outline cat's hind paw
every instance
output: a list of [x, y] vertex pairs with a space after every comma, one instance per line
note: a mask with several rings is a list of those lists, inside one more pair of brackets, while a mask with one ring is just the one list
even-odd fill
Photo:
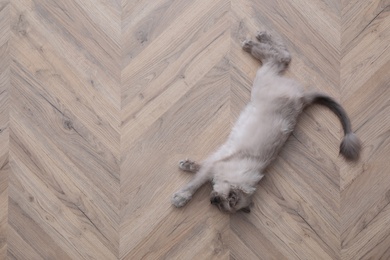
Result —
[[272, 41], [272, 37], [268, 32], [264, 31], [259, 31], [258, 33], [257, 31], [256, 37], [258, 41], [265, 43], [271, 43]]

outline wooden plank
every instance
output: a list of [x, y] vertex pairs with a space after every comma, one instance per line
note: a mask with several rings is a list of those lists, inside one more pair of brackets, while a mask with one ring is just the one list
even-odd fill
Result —
[[[0, 147], [0, 259], [321, 259], [388, 259], [390, 254], [389, 200], [390, 136], [389, 100], [390, 38], [390, 0], [359, 1], [317, 0], [268, 1], [230, 0], [207, 1], [149, 0], [126, 1], [86, 0], [0, 0]], [[306, 86], [327, 93], [340, 102], [349, 114], [353, 128], [364, 144], [359, 162], [347, 162], [337, 153], [343, 132], [338, 119], [326, 109], [317, 105], [304, 111], [293, 134], [273, 165], [269, 167], [254, 197], [255, 204], [250, 214], [239, 213], [233, 216], [224, 214], [209, 203], [210, 186], [202, 187], [186, 207], [177, 210], [170, 203], [170, 196], [192, 177], [177, 168], [177, 162], [187, 157], [200, 161], [224, 142], [241, 110], [249, 100], [252, 82], [260, 63], [242, 50], [240, 42], [249, 37], [253, 39], [257, 30], [270, 30], [283, 38], [292, 54], [292, 63], [286, 74]]]
[[10, 6], [9, 1], [0, 1], [0, 148], [1, 146], [0, 153], [0, 259], [5, 259], [7, 254], [7, 240], [8, 204], [8, 186], [9, 164], [9, 107], [10, 103], [9, 102], [10, 64], [11, 62], [9, 50], [10, 46], [9, 40], [10, 36]]

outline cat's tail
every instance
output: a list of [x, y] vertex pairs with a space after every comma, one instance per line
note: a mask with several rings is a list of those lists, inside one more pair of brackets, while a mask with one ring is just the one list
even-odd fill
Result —
[[340, 152], [346, 159], [351, 160], [358, 160], [361, 148], [361, 144], [359, 138], [352, 132], [351, 123], [349, 117], [344, 109], [339, 103], [329, 96], [325, 94], [317, 92], [307, 92], [304, 97], [305, 106], [312, 104], [319, 104], [328, 107], [339, 119], [342, 125], [344, 132], [344, 137], [340, 145]]

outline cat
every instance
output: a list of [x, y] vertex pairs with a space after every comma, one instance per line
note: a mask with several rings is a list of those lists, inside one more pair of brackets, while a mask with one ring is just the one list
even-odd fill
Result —
[[284, 44], [269, 33], [263, 31], [256, 35], [257, 41], [245, 40], [242, 45], [243, 49], [261, 62], [262, 66], [258, 69], [253, 85], [250, 102], [241, 113], [226, 142], [215, 152], [200, 164], [187, 159], [179, 162], [179, 166], [181, 170], [195, 173], [193, 179], [184, 187], [173, 195], [171, 202], [175, 207], [182, 207], [190, 200], [197, 189], [210, 180], [214, 189], [211, 193], [210, 202], [221, 210], [228, 213], [234, 213], [240, 210], [249, 213], [254, 192], [259, 181], [263, 178], [266, 167], [273, 161], [295, 127], [298, 117], [308, 105], [316, 103], [327, 107], [336, 114], [341, 122], [344, 132], [344, 137], [340, 146], [340, 153], [348, 160], [358, 160], [361, 147], [360, 140], [352, 131], [350, 121], [347, 114], [340, 104], [326, 94], [315, 92], [306, 92], [299, 83], [282, 75], [290, 63], [291, 59], [290, 53]]

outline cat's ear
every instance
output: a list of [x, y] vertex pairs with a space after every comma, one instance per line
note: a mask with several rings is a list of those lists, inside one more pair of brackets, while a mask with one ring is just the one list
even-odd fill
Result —
[[241, 211], [243, 211], [245, 213], [250, 213], [251, 211], [249, 206], [246, 207], [241, 209]]
[[243, 211], [245, 213], [250, 213], [251, 211], [251, 209], [249, 208], [253, 207], [254, 204], [252, 200], [248, 206], [241, 209], [241, 211]]
[[215, 195], [210, 198], [210, 203], [214, 205], [217, 205], [221, 203], [221, 197], [219, 195]]

